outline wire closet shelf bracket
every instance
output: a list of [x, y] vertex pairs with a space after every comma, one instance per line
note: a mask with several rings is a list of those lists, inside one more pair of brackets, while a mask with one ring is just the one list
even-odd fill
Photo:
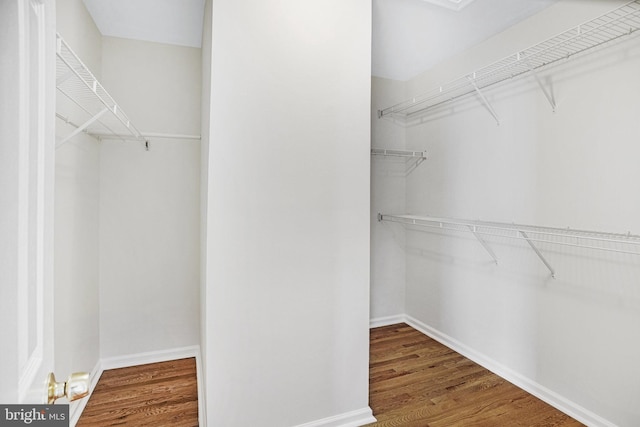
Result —
[[60, 146], [82, 132], [86, 133], [99, 139], [103, 137], [112, 137], [143, 142], [148, 149], [148, 141], [131, 122], [126, 114], [59, 34], [56, 35], [56, 85], [58, 92], [70, 101], [66, 105], [70, 112], [67, 116], [56, 112], [58, 118], [76, 129], [56, 142], [56, 147]]
[[633, 0], [616, 9], [535, 45], [506, 57], [496, 62], [441, 85], [429, 91], [384, 109], [378, 111], [378, 118], [388, 117], [403, 120], [419, 117], [430, 109], [475, 92], [499, 125], [499, 118], [484, 95], [482, 90], [498, 83], [529, 73], [533, 75], [554, 111], [556, 107], [552, 94], [548, 91], [537, 74], [537, 70], [561, 60], [622, 37], [630, 35], [640, 29], [640, 0]]
[[541, 244], [558, 245], [625, 254], [640, 255], [640, 236], [629, 233], [625, 234], [538, 226], [508, 223], [413, 215], [395, 215], [378, 213], [378, 220], [402, 224], [402, 225], [436, 229], [452, 232], [472, 233], [478, 241], [497, 264], [498, 258], [484, 237], [489, 236], [522, 240], [526, 241], [531, 248], [550, 272], [552, 277], [556, 277], [556, 271], [537, 246]]

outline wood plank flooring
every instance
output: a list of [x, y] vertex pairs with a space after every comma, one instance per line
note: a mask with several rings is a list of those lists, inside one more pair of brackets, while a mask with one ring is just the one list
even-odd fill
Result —
[[109, 370], [103, 373], [76, 427], [142, 426], [198, 427], [198, 401], [195, 358], [188, 358], [173, 361]]
[[372, 427], [443, 427], [472, 426], [476, 427], [519, 426], [574, 427], [582, 424], [473, 362], [405, 324], [371, 329], [370, 386], [370, 405], [378, 422], [368, 425]]
[[[371, 329], [370, 372], [370, 405], [378, 421], [368, 427], [480, 427], [525, 426], [570, 427], [583, 425], [494, 374], [405, 324]], [[197, 384], [195, 358], [104, 371], [78, 423], [77, 427], [149, 426], [198, 427]]]

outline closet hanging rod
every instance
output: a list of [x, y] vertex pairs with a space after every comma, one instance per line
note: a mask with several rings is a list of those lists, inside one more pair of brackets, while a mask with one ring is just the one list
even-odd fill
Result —
[[[423, 216], [378, 214], [378, 220], [398, 223], [408, 225], [440, 229], [448, 231], [469, 232], [476, 234], [523, 240], [543, 243], [636, 255], [640, 255], [640, 236], [631, 234], [612, 233], [572, 229], [568, 228], [546, 227], [509, 223], [492, 222]], [[608, 243], [624, 245], [628, 245], [626, 249], [613, 248], [604, 246], [594, 246], [598, 243]], [[576, 239], [576, 243], [549, 239], [544, 236]], [[539, 236], [535, 237], [521, 237], [521, 233], [528, 233]], [[587, 240], [592, 244], [582, 244], [577, 242], [581, 240]], [[512, 232], [512, 235], [498, 233], [497, 231]], [[629, 249], [637, 247], [637, 251]]]
[[201, 140], [201, 135], [189, 134], [181, 134], [163, 133], [159, 133], [141, 132], [141, 135], [146, 138], [157, 138], [176, 139], [199, 140]]
[[[609, 12], [526, 49], [517, 52], [491, 64], [471, 72], [412, 98], [378, 111], [378, 117], [393, 116], [403, 118], [407, 118], [442, 104], [523, 74], [531, 73], [540, 68], [611, 41], [631, 34], [640, 29], [640, 0], [633, 0]], [[551, 104], [555, 109], [555, 101]]]
[[[163, 139], [172, 139], [195, 140], [201, 140], [201, 136], [193, 134], [183, 134], [161, 133], [141, 132], [140, 135], [145, 139], [150, 139], [154, 138]], [[102, 133], [98, 133], [93, 135], [103, 139], [108, 139], [112, 138], [119, 139], [128, 139], [125, 137], [115, 136], [111, 134]]]

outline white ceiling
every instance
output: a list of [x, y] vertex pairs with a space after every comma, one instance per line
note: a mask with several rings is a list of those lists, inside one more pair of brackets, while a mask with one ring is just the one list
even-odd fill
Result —
[[[540, 11], [558, 0], [373, 0], [372, 75], [400, 80], [407, 80], [460, 52], [498, 33], [531, 15]], [[203, 21], [204, 0], [83, 0], [96, 25], [103, 35], [187, 46], [200, 47]]]
[[481, 42], [549, 6], [559, 0], [476, 0], [459, 11], [437, 6], [422, 0], [373, 0], [372, 69], [372, 75], [400, 80], [407, 80], [443, 61]]
[[201, 47], [201, 39], [203, 23], [205, 0], [82, 0], [102, 35], [194, 47]]

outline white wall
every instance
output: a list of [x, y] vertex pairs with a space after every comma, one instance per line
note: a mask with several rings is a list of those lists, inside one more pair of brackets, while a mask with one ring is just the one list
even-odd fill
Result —
[[111, 37], [103, 37], [102, 82], [134, 122], [136, 127], [143, 133], [166, 133], [196, 135], [200, 135], [201, 71], [201, 49], [195, 48]]
[[[431, 159], [406, 179], [406, 212], [422, 214], [621, 232], [640, 232], [640, 201], [635, 184], [640, 178], [635, 159], [640, 155], [638, 117], [640, 50], [637, 38], [543, 71], [542, 80], [551, 83], [558, 108], [555, 114], [530, 76], [506, 83], [485, 93], [502, 119], [499, 127], [475, 97], [457, 102], [455, 110], [443, 109], [441, 117], [406, 129], [407, 149], [428, 149]], [[592, 252], [564, 247], [542, 248], [557, 271], [557, 279], [551, 279], [547, 270], [525, 243], [499, 239], [490, 241], [501, 263], [497, 266], [473, 237], [406, 231], [406, 313], [431, 330], [524, 384], [591, 425], [635, 426], [640, 422], [640, 412], [634, 398], [640, 394], [640, 373], [635, 366], [640, 354], [637, 337], [640, 332], [640, 291], [637, 280], [640, 269], [638, 257]], [[406, 84], [409, 94], [422, 92], [609, 10], [620, 2], [562, 2]]]
[[[206, 272], [207, 413], [210, 425], [241, 426], [290, 426], [320, 420], [319, 425], [361, 424], [371, 419], [368, 405], [369, 240], [370, 106], [370, 72], [371, 2], [364, 0], [347, 2], [332, 0], [324, 2], [216, 0], [213, 4], [212, 106], [208, 174], [208, 200]], [[324, 418], [338, 416], [331, 424]]]
[[[151, 150], [146, 152], [141, 142], [106, 140], [101, 143], [100, 168], [100, 328], [101, 356], [105, 358], [166, 350], [199, 344], [199, 238], [200, 226], [199, 181], [200, 148], [199, 141], [151, 138]], [[199, 134], [201, 69], [199, 49], [106, 37], [103, 41], [102, 82], [141, 131], [156, 133]]]
[[79, 371], [91, 372], [97, 363], [99, 355], [98, 245], [99, 156], [97, 142], [89, 137], [81, 135], [56, 150], [55, 203], [55, 327], [56, 371], [60, 377]]
[[[406, 201], [406, 178], [411, 171], [413, 161], [407, 163], [403, 158], [372, 156], [371, 179], [371, 295], [370, 314], [373, 326], [378, 322], [387, 323], [391, 317], [405, 314], [405, 234], [403, 228], [389, 227], [387, 223], [377, 221], [377, 213], [401, 213], [405, 211]], [[372, 77], [372, 127], [371, 144], [372, 148], [394, 149], [405, 149], [405, 128], [390, 121], [377, 119], [377, 110], [404, 100], [405, 83], [382, 78]]]
[[[55, 370], [58, 378], [64, 378], [73, 372], [84, 371], [91, 372], [99, 361], [99, 278], [98, 273], [99, 181], [99, 146], [96, 140], [84, 134], [80, 134], [56, 150], [55, 179], [55, 237], [54, 241], [55, 299]], [[56, 29], [76, 53], [97, 77], [101, 75], [101, 36], [81, 0], [56, 0]], [[65, 116], [76, 107], [57, 92], [57, 111]], [[56, 118], [56, 139], [63, 138], [75, 129]]]
[[100, 160], [100, 208], [101, 212], [100, 235], [100, 278], [101, 356], [105, 358], [191, 346], [199, 344], [199, 304], [198, 291], [199, 269], [198, 235], [199, 227], [199, 148], [198, 144], [172, 141], [155, 143], [148, 152], [136, 143], [116, 141], [108, 141], [102, 146]]

